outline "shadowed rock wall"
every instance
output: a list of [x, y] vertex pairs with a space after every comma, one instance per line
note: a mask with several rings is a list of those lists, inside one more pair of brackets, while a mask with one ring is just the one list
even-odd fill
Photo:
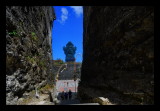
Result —
[[[102, 6], [104, 7], [96, 6], [84, 6], [84, 22], [83, 45], [83, 58], [81, 78], [81, 82], [79, 86], [79, 92], [82, 100], [89, 98], [97, 97], [102, 96], [106, 97], [116, 104], [141, 104], [142, 99], [143, 97], [144, 104], [154, 104], [154, 42], [154, 7], [136, 6]], [[131, 96], [130, 93], [135, 93]], [[139, 93], [143, 93], [142, 95]]]

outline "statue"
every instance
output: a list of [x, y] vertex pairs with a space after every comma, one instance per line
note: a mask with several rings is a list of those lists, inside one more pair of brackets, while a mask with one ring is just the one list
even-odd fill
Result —
[[75, 46], [71, 43], [73, 42], [68, 42], [66, 45], [66, 47], [63, 47], [64, 52], [66, 56], [65, 61], [68, 62], [74, 62], [75, 61], [75, 57], [74, 57], [76, 49], [76, 47], [73, 47]]

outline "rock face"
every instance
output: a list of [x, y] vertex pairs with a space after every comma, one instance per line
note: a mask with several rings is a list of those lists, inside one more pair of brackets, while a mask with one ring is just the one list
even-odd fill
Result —
[[[35, 90], [35, 87], [40, 87], [44, 85], [47, 83], [52, 83], [53, 81], [53, 73], [51, 59], [52, 59], [51, 44], [51, 34], [52, 24], [55, 18], [54, 9], [51, 7], [44, 7], [46, 6], [41, 7], [37, 6], [33, 7], [7, 6], [6, 9], [6, 104], [16, 104], [18, 98], [22, 97], [24, 92], [27, 91]], [[41, 86], [38, 86], [39, 83]]]
[[[123, 7], [121, 6], [105, 6], [101, 7], [93, 6], [84, 6], [84, 21], [83, 52], [83, 58], [81, 78], [81, 82], [79, 86], [79, 94], [82, 99], [96, 97], [106, 97], [113, 102], [127, 104], [122, 102], [125, 101], [129, 104], [154, 104], [154, 7], [130, 6]], [[129, 94], [133, 93], [133, 95]]]

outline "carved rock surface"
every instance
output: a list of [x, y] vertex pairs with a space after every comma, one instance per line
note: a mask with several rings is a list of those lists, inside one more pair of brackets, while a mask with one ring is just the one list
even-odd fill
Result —
[[24, 92], [27, 91], [35, 90], [35, 86], [36, 86], [40, 83], [40, 87], [44, 85], [48, 82], [53, 83], [53, 72], [51, 58], [52, 60], [51, 43], [51, 36], [52, 24], [55, 18], [54, 8], [47, 6], [22, 6], [24, 7], [18, 6], [7, 6], [6, 9], [6, 104], [17, 104], [17, 98], [21, 98], [22, 97]]

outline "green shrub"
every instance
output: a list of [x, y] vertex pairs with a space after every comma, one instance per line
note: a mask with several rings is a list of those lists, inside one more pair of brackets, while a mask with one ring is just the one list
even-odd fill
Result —
[[36, 35], [35, 32], [32, 32], [31, 35], [34, 36]]
[[38, 40], [36, 36], [34, 36], [31, 38], [35, 41], [37, 41]]
[[15, 30], [11, 31], [13, 32], [9, 32], [9, 35], [12, 36], [18, 36], [17, 31]]
[[41, 60], [39, 63], [39, 64], [41, 67], [45, 67], [46, 66], [45, 61]]
[[27, 56], [27, 60], [31, 63], [35, 63], [33, 62], [35, 61], [33, 57]]
[[39, 89], [40, 91], [45, 90], [49, 90], [54, 88], [54, 86], [52, 85], [47, 84], [43, 87], [42, 87]]
[[35, 33], [36, 32], [31, 32], [32, 38], [33, 41], [37, 41], [38, 39], [38, 38]]

